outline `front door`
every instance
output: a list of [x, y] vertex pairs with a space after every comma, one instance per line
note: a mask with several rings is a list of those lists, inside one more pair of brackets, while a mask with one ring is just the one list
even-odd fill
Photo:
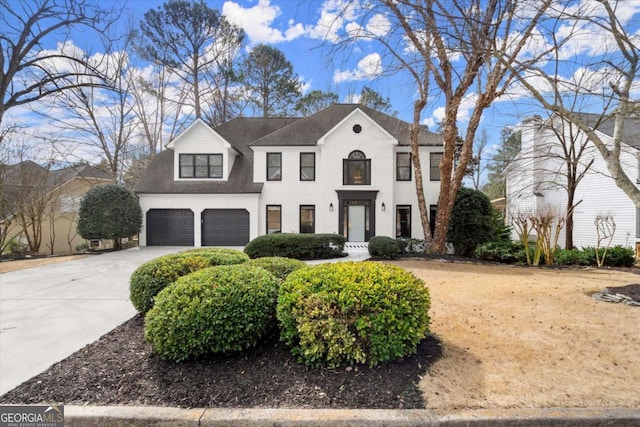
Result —
[[375, 236], [375, 211], [377, 190], [336, 190], [338, 196], [339, 206], [339, 233], [349, 242], [368, 242], [371, 237]]
[[348, 205], [348, 241], [353, 242], [365, 242], [365, 228], [366, 222], [365, 205]]

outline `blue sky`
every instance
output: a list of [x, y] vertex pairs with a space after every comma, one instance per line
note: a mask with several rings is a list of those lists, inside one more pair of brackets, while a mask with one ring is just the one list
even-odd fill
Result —
[[[366, 42], [350, 45], [347, 50], [339, 50], [337, 42], [341, 36], [362, 24], [372, 31], [385, 34], [385, 21], [375, 14], [368, 15], [363, 21], [363, 11], [355, 9], [342, 13], [346, 4], [354, 0], [208, 0], [208, 5], [219, 10], [232, 22], [242, 27], [246, 34], [246, 50], [260, 43], [272, 45], [283, 51], [301, 79], [305, 91], [316, 90], [331, 91], [339, 94], [340, 102], [354, 102], [364, 85], [369, 86], [391, 100], [393, 110], [397, 111], [399, 118], [410, 121], [412, 116], [412, 103], [415, 96], [415, 87], [405, 76], [388, 74], [390, 65], [378, 45], [373, 42]], [[499, 140], [500, 130], [506, 125], [514, 125], [527, 116], [539, 111], [535, 103], [516, 88], [511, 97], [499, 100], [484, 115], [480, 128], [488, 132], [490, 140], [488, 151], [493, 151]], [[576, 63], [588, 56], [597, 54], [607, 40], [591, 32], [587, 32], [585, 37], [566, 47], [566, 55], [576, 59]], [[145, 12], [162, 5], [163, 1], [153, 0], [91, 0], [103, 5], [125, 6], [123, 16], [131, 16], [134, 22], [139, 22]], [[435, 98], [429, 104], [422, 115], [423, 123], [433, 129], [443, 115], [442, 100]], [[619, 10], [626, 20], [637, 23], [640, 18], [640, 0], [625, 0]], [[83, 34], [73, 33], [70, 40], [79, 48], [93, 50], [95, 41]], [[463, 104], [458, 119], [460, 126], [464, 129], [471, 102]], [[596, 0], [570, 0], [569, 4], [579, 5], [592, 3]], [[55, 49], [56, 39], [51, 37], [48, 48]], [[362, 4], [365, 0], [355, 0], [355, 4]], [[531, 46], [532, 51], [540, 47]]]

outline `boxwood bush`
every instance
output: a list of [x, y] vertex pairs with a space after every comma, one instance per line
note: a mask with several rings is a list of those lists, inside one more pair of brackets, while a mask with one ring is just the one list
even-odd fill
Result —
[[279, 233], [259, 236], [251, 241], [245, 246], [244, 251], [251, 258], [271, 257], [277, 256], [302, 260], [335, 258], [342, 256], [344, 248], [345, 240], [343, 236], [336, 234], [315, 234]]
[[[560, 249], [556, 252], [555, 263], [559, 265], [593, 266], [597, 265], [595, 247], [587, 247], [579, 250], [575, 249], [568, 250]], [[636, 261], [633, 249], [618, 245], [608, 248], [603, 265], [614, 267], [630, 267], [634, 266]], [[600, 248], [600, 253], [602, 256], [604, 249]]]
[[249, 259], [247, 255], [238, 250], [215, 248], [201, 248], [163, 256], [149, 261], [143, 264], [134, 271], [130, 279], [130, 300], [138, 312], [145, 313], [153, 306], [155, 297], [160, 291], [180, 277], [210, 266], [236, 264], [245, 262]]
[[375, 262], [341, 262], [307, 267], [292, 273], [280, 287], [277, 310], [277, 314], [280, 325], [281, 338], [301, 361], [309, 366], [320, 366], [335, 367], [357, 363], [376, 365], [382, 362], [399, 358], [416, 351], [417, 344], [429, 333], [429, 320], [428, 311], [430, 304], [429, 293], [424, 283], [407, 271], [397, 267]]
[[145, 316], [145, 337], [153, 346], [154, 350], [161, 358], [177, 362], [198, 357], [210, 353], [220, 353], [244, 350], [254, 345], [275, 326], [275, 312], [278, 288], [278, 281], [271, 273], [259, 267], [240, 265], [229, 265], [203, 269], [180, 278], [175, 283], [161, 291], [157, 296], [155, 305]]
[[[476, 258], [484, 260], [511, 264], [515, 263], [520, 264], [526, 264], [527, 260], [524, 244], [520, 241], [500, 240], [490, 242], [479, 245], [474, 252]], [[531, 254], [533, 257], [533, 249], [530, 247]]]
[[281, 282], [285, 280], [287, 276], [293, 272], [306, 266], [305, 262], [295, 259], [280, 257], [264, 257], [262, 258], [256, 258], [248, 261], [246, 265], [250, 265], [264, 268], [271, 273]]
[[222, 248], [206, 248], [197, 248], [181, 252], [181, 254], [195, 254], [204, 257], [209, 260], [210, 266], [240, 264], [248, 261], [249, 257], [242, 251], [234, 249]]
[[368, 252], [371, 257], [382, 259], [397, 259], [400, 253], [404, 252], [406, 245], [401, 241], [385, 236], [373, 236], [368, 243]]

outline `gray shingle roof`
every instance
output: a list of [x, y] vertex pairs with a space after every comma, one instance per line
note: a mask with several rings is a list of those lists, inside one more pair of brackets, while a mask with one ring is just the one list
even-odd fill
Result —
[[[270, 118], [238, 117], [213, 129], [241, 154], [236, 159], [227, 181], [205, 180], [195, 181], [174, 181], [174, 150], [166, 150], [160, 153], [149, 166], [134, 188], [135, 193], [260, 193], [264, 184], [253, 182], [253, 152], [250, 146], [315, 146], [318, 140], [352, 112], [358, 108], [370, 117], [403, 145], [409, 145], [409, 136], [410, 124], [399, 119], [358, 104], [336, 104], [306, 118]], [[426, 130], [420, 132], [420, 145], [443, 145], [442, 137]]]
[[174, 181], [174, 150], [165, 150], [156, 156], [134, 188], [135, 193], [261, 193], [263, 184], [253, 182], [253, 153], [249, 146], [250, 142], [294, 122], [299, 118], [249, 118], [239, 117], [213, 129], [219, 134], [237, 150], [241, 155], [237, 156], [227, 181], [210, 180]]
[[[302, 118], [279, 130], [254, 141], [250, 146], [312, 146], [336, 125], [356, 109], [360, 109], [390, 134], [397, 139], [400, 145], [410, 145], [409, 137], [410, 127], [409, 123], [359, 104], [335, 104], [308, 117]], [[419, 145], [438, 146], [443, 144], [442, 137], [423, 128], [419, 134]]]
[[[581, 113], [578, 115], [586, 124], [611, 137], [613, 137], [615, 121], [614, 116], [602, 116], [601, 114]], [[640, 118], [628, 117], [625, 120], [622, 138], [623, 142], [624, 142], [632, 147], [640, 149]]]

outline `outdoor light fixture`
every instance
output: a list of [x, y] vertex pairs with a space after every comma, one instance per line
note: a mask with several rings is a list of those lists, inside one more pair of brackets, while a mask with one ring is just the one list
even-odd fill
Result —
[[332, 212], [333, 212], [333, 203], [330, 203], [329, 207], [329, 211]]
[[384, 202], [383, 202], [381, 206], [381, 209], [383, 212], [386, 211], [386, 206]]

